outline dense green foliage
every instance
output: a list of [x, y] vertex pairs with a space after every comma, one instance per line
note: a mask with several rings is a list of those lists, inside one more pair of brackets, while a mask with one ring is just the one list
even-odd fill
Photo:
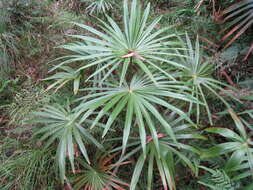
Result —
[[253, 190], [253, 106], [252, 23], [252, 0], [235, 1], [197, 0], [109, 0], [1, 0], [0, 6], [0, 189], [7, 190], [71, 190], [129, 190], [177, 190]]

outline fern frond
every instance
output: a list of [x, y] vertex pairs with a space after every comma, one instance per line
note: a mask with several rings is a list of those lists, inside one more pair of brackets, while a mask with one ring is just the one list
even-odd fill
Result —
[[210, 183], [206, 183], [203, 181], [198, 181], [198, 183], [210, 188], [210, 189], [215, 190], [236, 190], [237, 188], [234, 182], [232, 182], [232, 181], [225, 171], [221, 169], [213, 169], [202, 166], [199, 167], [209, 172], [210, 176], [209, 174], [207, 178], [206, 177], [206, 181], [212, 182]]

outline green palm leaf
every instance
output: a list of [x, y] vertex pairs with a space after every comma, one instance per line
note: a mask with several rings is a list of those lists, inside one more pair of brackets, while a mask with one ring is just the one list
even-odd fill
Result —
[[[158, 133], [158, 150], [152, 135], [147, 138], [146, 156], [143, 152], [138, 157], [132, 177], [130, 189], [132, 190], [136, 189], [136, 187], [139, 181], [141, 173], [144, 172], [144, 165], [147, 164], [148, 173], [147, 176], [147, 189], [152, 190], [154, 168], [156, 165], [165, 190], [169, 188], [171, 190], [176, 189], [175, 178], [176, 173], [175, 167], [176, 163], [174, 159], [176, 157], [194, 172], [195, 172], [195, 167], [193, 163], [187, 158], [183, 152], [184, 151], [200, 154], [199, 150], [187, 144], [184, 144], [179, 141], [183, 140], [198, 139], [203, 140], [206, 138], [192, 131], [188, 125], [181, 123], [185, 120], [180, 116], [178, 121], [178, 118], [168, 122], [173, 127], [173, 131], [177, 140], [177, 144], [171, 137], [165, 135], [164, 133]], [[120, 158], [119, 163], [124, 161], [140, 151], [142, 149], [140, 139], [131, 137], [132, 142], [127, 145], [127, 148], [129, 148], [129, 152]], [[116, 148], [111, 152], [120, 151], [123, 147], [122, 145], [121, 147]]]
[[105, 13], [112, 8], [112, 6], [113, 0], [81, 0], [81, 2], [85, 2], [89, 3], [86, 9], [86, 11], [90, 13], [90, 14], [97, 13]]
[[[102, 136], [104, 137], [113, 124], [120, 116], [124, 116], [125, 125], [123, 131], [123, 152], [124, 152], [131, 129], [137, 122], [137, 126], [139, 129], [139, 134], [144, 152], [145, 152], [146, 143], [147, 129], [151, 133], [153, 138], [157, 139], [157, 130], [154, 124], [154, 119], [159, 122], [169, 136], [170, 135], [175, 141], [175, 137], [171, 127], [158, 110], [156, 106], [159, 106], [172, 111], [180, 115], [186, 120], [191, 121], [187, 115], [182, 110], [165, 100], [173, 99], [177, 99], [181, 101], [191, 102], [195, 102], [195, 101], [188, 92], [189, 88], [185, 87], [184, 83], [172, 81], [167, 81], [165, 77], [154, 77], [157, 82], [155, 85], [149, 78], [144, 79], [146, 76], [138, 77], [134, 76], [128, 86], [124, 81], [123, 86], [106, 84], [109, 87], [101, 88], [88, 88], [83, 90], [92, 91], [94, 92], [79, 99], [84, 100], [75, 110], [82, 113], [81, 121], [85, 121], [89, 117], [99, 110], [92, 126], [93, 128], [99, 120], [109, 112], [109, 117], [105, 125], [104, 131]], [[158, 149], [158, 141], [154, 140], [157, 147]], [[95, 91], [99, 90], [99, 92]]]
[[73, 177], [74, 187], [75, 190], [84, 189], [96, 190], [103, 189], [111, 190], [115, 189], [124, 190], [127, 189], [122, 187], [123, 186], [124, 186], [128, 187], [129, 185], [121, 180], [120, 178], [116, 176], [116, 173], [112, 170], [119, 166], [128, 164], [130, 162], [124, 162], [115, 164], [111, 163], [117, 154], [112, 154], [112, 155], [105, 153], [101, 154], [101, 152], [95, 152], [97, 153], [93, 156], [93, 160], [91, 165], [87, 164], [87, 163], [80, 159], [78, 160], [80, 164], [81, 168]]
[[[173, 77], [161, 69], [158, 65], [162, 62], [179, 67], [183, 67], [182, 65], [168, 59], [171, 56], [182, 56], [179, 54], [172, 53], [172, 48], [175, 49], [175, 46], [178, 42], [174, 40], [176, 34], [167, 34], [171, 31], [170, 27], [158, 30], [155, 28], [161, 18], [160, 17], [154, 20], [151, 24], [147, 25], [147, 20], [150, 10], [150, 6], [149, 4], [142, 15], [140, 4], [135, 0], [132, 1], [132, 6], [131, 10], [128, 10], [128, 2], [125, 0], [124, 3], [124, 30], [111, 18], [107, 16], [108, 23], [101, 20], [99, 20], [101, 24], [99, 27], [101, 31], [87, 25], [75, 23], [78, 26], [91, 33], [93, 37], [78, 35], [72, 35], [72, 37], [81, 40], [81, 42], [77, 42], [67, 45], [60, 46], [63, 48], [69, 50], [74, 53], [71, 55], [62, 57], [61, 59], [66, 60], [59, 64], [52, 69], [53, 70], [65, 64], [76, 62], [81, 62], [80, 66], [77, 72], [101, 64], [101, 68], [91, 75], [88, 79], [106, 70], [110, 70], [110, 73], [117, 69], [121, 69], [121, 79], [125, 78], [125, 75], [131, 65], [136, 65], [154, 81], [152, 70], [157, 69], [172, 79]], [[106, 73], [102, 80], [103, 82], [108, 76]]]
[[[234, 99], [236, 99], [229, 92], [224, 89], [224, 87], [232, 88], [232, 87], [213, 78], [211, 75], [214, 71], [214, 66], [206, 56], [205, 58], [201, 51], [198, 36], [195, 45], [195, 47], [193, 47], [192, 43], [187, 34], [186, 33], [186, 38], [188, 50], [184, 53], [187, 55], [187, 58], [183, 58], [181, 59], [184, 66], [183, 70], [178, 75], [182, 80], [187, 82], [188, 86], [192, 89], [192, 95], [200, 101], [198, 102], [203, 102], [210, 122], [212, 123], [212, 118], [210, 109], [208, 104], [207, 97], [208, 93], [209, 93], [216, 97], [220, 100], [228, 107], [230, 107], [229, 103], [218, 93], [221, 92]], [[200, 104], [197, 102], [196, 107], [197, 120], [199, 123], [200, 111]], [[189, 110], [191, 111], [193, 104], [191, 104]], [[232, 89], [235, 90], [237, 89]]]
[[90, 163], [87, 151], [85, 145], [88, 142], [93, 144], [102, 150], [102, 146], [79, 121], [78, 118], [79, 115], [71, 110], [60, 105], [53, 106], [49, 106], [49, 105], [44, 107], [41, 112], [36, 112], [35, 115], [37, 117], [36, 122], [44, 125], [35, 129], [34, 136], [39, 136], [39, 141], [45, 141], [45, 146], [47, 147], [56, 143], [58, 144], [56, 158], [59, 167], [60, 175], [62, 182], [65, 178], [66, 169], [66, 157], [68, 157], [73, 171], [75, 170], [74, 163], [76, 150], [74, 148], [76, 144], [87, 162]]
[[49, 90], [53, 88], [58, 85], [59, 86], [55, 89], [57, 90], [62, 87], [67, 83], [71, 81], [73, 81], [73, 88], [74, 94], [78, 94], [77, 93], [79, 89], [81, 77], [81, 73], [79, 72], [74, 72], [76, 71], [72, 68], [68, 66], [62, 66], [59, 68], [63, 70], [62, 72], [58, 72], [52, 76], [49, 77], [43, 80], [57, 80], [54, 83], [49, 86], [48, 86], [47, 90]]

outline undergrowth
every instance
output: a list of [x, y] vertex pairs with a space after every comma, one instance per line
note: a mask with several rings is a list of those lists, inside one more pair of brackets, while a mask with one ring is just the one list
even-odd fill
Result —
[[[251, 24], [252, 0], [238, 2], [234, 0], [227, 1], [207, 0], [200, 1], [192, 0], [156, 0], [152, 1], [136, 0], [18, 0], [2, 0], [0, 6], [0, 190], [55, 190], [59, 189], [112, 190], [139, 190], [163, 189], [176, 190], [252, 190], [253, 156], [252, 152], [253, 110], [253, 99], [252, 34]], [[237, 31], [244, 26], [245, 30]]]

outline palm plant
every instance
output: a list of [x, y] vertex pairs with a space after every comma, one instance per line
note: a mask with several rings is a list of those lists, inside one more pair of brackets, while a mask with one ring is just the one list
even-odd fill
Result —
[[81, 76], [82, 77], [80, 72], [75, 72], [75, 70], [68, 66], [63, 66], [59, 68], [63, 70], [62, 72], [58, 72], [52, 76], [49, 77], [43, 80], [56, 80], [56, 82], [55, 82], [49, 86], [48, 86], [47, 90], [49, 90], [58, 85], [59, 85], [56, 89], [56, 90], [62, 87], [67, 83], [71, 81], [73, 81], [73, 90], [74, 94], [78, 94], [77, 93], [79, 89], [80, 83]]
[[236, 175], [231, 179], [235, 181], [249, 176], [253, 176], [253, 151], [252, 147], [251, 147], [253, 143], [241, 119], [235, 113], [232, 109], [229, 109], [229, 112], [234, 121], [238, 133], [230, 129], [226, 128], [222, 128], [216, 127], [208, 128], [204, 131], [220, 135], [226, 138], [231, 141], [216, 145], [213, 147], [203, 152], [202, 157], [203, 158], [213, 157], [228, 153], [232, 153], [232, 154], [226, 163], [223, 171], [230, 172], [235, 172], [240, 171], [240, 175]]
[[[196, 169], [194, 165], [190, 160], [185, 154], [185, 152], [193, 153], [198, 155], [200, 154], [199, 150], [190, 145], [183, 143], [184, 141], [194, 139], [205, 140], [205, 138], [192, 130], [188, 124], [184, 124], [184, 120], [182, 117], [174, 118], [175, 114], [173, 111], [168, 118], [171, 119], [167, 122], [174, 128], [172, 128], [175, 135], [176, 143], [174, 139], [168, 136], [164, 133], [158, 133], [158, 149], [151, 135], [147, 137], [147, 145], [146, 155], [142, 152], [138, 157], [132, 177], [131, 183], [130, 190], [134, 190], [139, 180], [141, 173], [144, 172], [144, 164], [146, 163], [148, 168], [147, 175], [147, 184], [145, 185], [146, 189], [151, 190], [153, 182], [155, 164], [160, 175], [164, 189], [176, 190], [175, 180], [176, 172], [175, 167], [176, 163], [180, 162], [188, 167], [195, 173]], [[130, 150], [125, 156], [120, 157], [119, 163], [124, 161], [141, 150], [141, 143], [139, 138], [130, 137], [131, 141], [127, 146]], [[114, 152], [122, 149], [124, 147], [118, 147], [111, 152]]]
[[129, 185], [118, 178], [113, 170], [115, 168], [121, 165], [124, 165], [130, 163], [128, 162], [124, 162], [117, 164], [115, 164], [111, 163], [117, 154], [118, 153], [110, 155], [103, 153], [102, 155], [101, 152], [97, 152], [94, 157], [92, 164], [90, 165], [80, 160], [81, 166], [84, 168], [76, 172], [78, 174], [73, 177], [74, 187], [74, 189], [79, 190], [79, 189], [96, 190], [100, 189], [109, 190], [115, 189], [120, 190], [124, 190], [127, 189], [122, 187], [123, 186], [124, 186], [128, 187]]
[[[157, 149], [159, 149], [157, 130], [154, 124], [153, 117], [159, 122], [169, 136], [176, 140], [171, 127], [159, 112], [157, 107], [160, 106], [171, 111], [175, 112], [181, 116], [186, 120], [191, 121], [185, 113], [171, 103], [166, 101], [166, 99], [176, 99], [188, 102], [196, 102], [187, 91], [189, 90], [183, 83], [172, 81], [167, 81], [165, 77], [160, 76], [156, 76], [153, 78], [157, 81], [155, 85], [146, 75], [142, 77], [133, 76], [129, 86], [125, 81], [121, 87], [120, 84], [112, 84], [106, 83], [107, 87], [101, 88], [87, 88], [83, 90], [93, 91], [93, 93], [80, 98], [80, 100], [84, 100], [76, 108], [77, 112], [83, 113], [80, 122], [85, 121], [90, 116], [95, 114], [96, 117], [91, 127], [94, 127], [101, 118], [111, 111], [109, 118], [106, 122], [102, 136], [103, 137], [105, 136], [112, 125], [121, 115], [125, 115], [124, 119], [123, 140], [123, 153], [125, 149], [131, 129], [137, 124], [142, 146], [144, 152], [146, 152], [146, 139], [147, 133], [146, 129], [148, 128], [152, 135]], [[97, 113], [95, 112], [101, 110]]]
[[[222, 39], [223, 41], [227, 40], [230, 36], [234, 35], [234, 37], [228, 41], [228, 42], [225, 46], [226, 49], [229, 46], [237, 39], [248, 29], [252, 26], [253, 22], [253, 0], [244, 0], [237, 3], [226, 9], [222, 12], [220, 16], [224, 17], [223, 22], [229, 22], [229, 25], [222, 31], [224, 32], [230, 29], [230, 30]], [[253, 49], [253, 44], [252, 44], [245, 59], [249, 56]]]
[[[184, 66], [183, 71], [178, 73], [178, 75], [182, 81], [187, 81], [188, 85], [192, 90], [192, 96], [199, 100], [199, 102], [203, 102], [208, 115], [209, 120], [212, 124], [212, 118], [208, 103], [207, 98], [208, 93], [210, 93], [216, 97], [224, 103], [228, 107], [230, 107], [226, 100], [217, 92], [222, 92], [232, 98], [234, 98], [228, 91], [224, 90], [224, 87], [233, 88], [213, 78], [211, 75], [214, 71], [214, 66], [211, 62], [209, 58], [204, 56], [204, 55], [201, 51], [198, 36], [196, 40], [195, 47], [193, 47], [192, 43], [187, 34], [186, 33], [187, 49], [184, 54], [187, 55], [187, 58], [182, 58], [181, 61]], [[199, 122], [200, 110], [200, 105], [202, 104], [197, 103], [196, 108], [197, 122]], [[194, 104], [192, 102], [190, 105], [190, 113]]]
[[58, 59], [63, 59], [65, 60], [51, 69], [53, 70], [65, 64], [76, 62], [82, 62], [79, 68], [76, 72], [101, 64], [102, 67], [89, 76], [87, 80], [102, 72], [103, 70], [108, 69], [108, 71], [101, 81], [105, 80], [111, 73], [117, 69], [121, 69], [121, 83], [122, 83], [130, 65], [134, 67], [137, 66], [153, 80], [152, 69], [155, 69], [163, 73], [172, 78], [173, 77], [158, 66], [161, 62], [179, 67], [183, 67], [183, 66], [167, 58], [174, 55], [181, 56], [178, 54], [172, 53], [172, 49], [176, 48], [177, 41], [173, 40], [176, 34], [168, 34], [171, 27], [160, 29], [156, 29], [156, 28], [161, 17], [156, 18], [152, 23], [148, 25], [147, 22], [150, 10], [150, 3], [148, 5], [143, 14], [142, 15], [140, 4], [135, 0], [132, 1], [132, 7], [129, 14], [128, 1], [124, 0], [124, 15], [123, 19], [124, 25], [124, 29], [122, 30], [113, 19], [107, 16], [108, 24], [101, 20], [98, 21], [102, 24], [98, 27], [103, 31], [101, 32], [94, 28], [83, 24], [76, 23], [76, 25], [84, 29], [92, 34], [92, 36], [76, 35], [71, 36], [84, 41], [61, 46], [64, 49], [72, 51], [73, 54]]
[[[35, 119], [36, 122], [43, 124], [43, 127], [38, 128], [40, 129], [35, 128], [34, 136], [40, 136], [39, 139], [40, 142], [46, 141], [45, 148], [51, 145], [55, 142], [58, 144], [56, 156], [57, 162], [59, 167], [60, 175], [62, 182], [65, 178], [66, 164], [66, 157], [68, 157], [71, 165], [72, 171], [75, 171], [74, 162], [75, 156], [78, 150], [78, 149], [74, 147], [78, 147], [87, 162], [90, 163], [87, 151], [85, 146], [86, 142], [90, 142], [100, 149], [104, 147], [94, 138], [81, 122], [79, 122], [78, 117], [79, 115], [71, 109], [69, 105], [65, 107], [59, 105], [51, 106], [47, 105], [49, 106], [44, 107], [41, 112], [36, 112], [37, 119]], [[85, 122], [88, 123], [92, 121], [86, 120]]]
[[88, 2], [89, 4], [87, 8], [86, 7], [86, 11], [87, 11], [91, 14], [95, 13], [93, 12], [100, 13], [105, 13], [112, 8], [112, 6], [113, 0], [81, 0], [81, 2]]

